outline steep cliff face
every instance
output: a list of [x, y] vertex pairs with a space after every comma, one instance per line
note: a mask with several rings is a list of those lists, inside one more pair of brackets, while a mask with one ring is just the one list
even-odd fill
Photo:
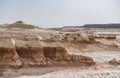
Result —
[[60, 43], [56, 42], [45, 42], [44, 45], [43, 52], [44, 50], [44, 55], [47, 59], [48, 66], [49, 65], [53, 65], [53, 64], [57, 65], [61, 65], [68, 66], [66, 65], [70, 66], [79, 65], [84, 65], [82, 64], [86, 65], [90, 65], [89, 66], [96, 64], [95, 63], [92, 58], [85, 56], [79, 55], [73, 54], [75, 53], [71, 54], [67, 51], [65, 47], [67, 47], [63, 45], [61, 41], [61, 43], [59, 42]]
[[17, 54], [14, 46], [11, 40], [9, 39], [5, 39], [7, 40], [0, 40], [0, 63], [1, 65], [12, 66], [16, 66], [21, 65], [20, 58], [19, 60], [19, 55]]
[[[1, 46], [0, 47], [0, 64], [2, 64], [10, 66], [20, 66], [24, 67], [29, 66], [62, 66], [77, 65], [86, 64], [91, 65], [95, 64], [93, 60], [89, 57], [77, 55], [72, 55], [68, 53], [64, 47], [64, 46], [59, 45], [58, 43], [54, 42], [54, 45], [53, 42], [46, 43], [38, 41], [39, 40], [33, 41], [25, 41], [10, 39], [12, 40], [8, 40], [9, 41], [9, 45], [6, 41], [6, 40], [1, 42], [1, 43], [5, 45]], [[56, 44], [58, 45], [55, 45]]]
[[14, 57], [15, 52], [13, 48], [6, 48], [0, 47], [0, 64], [7, 65], [11, 65], [15, 63], [15, 61], [13, 57]]
[[67, 55], [67, 53], [65, 49], [66, 48], [55, 46], [57, 47], [44, 47], [43, 50], [44, 51], [44, 55], [46, 58], [50, 58], [52, 60], [60, 62], [58, 61], [64, 61], [64, 59]]
[[45, 64], [46, 63], [45, 58], [43, 54], [43, 50], [42, 45], [38, 42], [40, 41], [17, 41], [16, 39], [16, 50], [19, 55], [22, 62], [23, 66], [29, 65], [30, 66], [41, 66]]

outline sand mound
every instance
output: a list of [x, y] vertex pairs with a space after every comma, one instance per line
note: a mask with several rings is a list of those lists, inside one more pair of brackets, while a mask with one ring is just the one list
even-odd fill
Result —
[[40, 28], [40, 27], [28, 24], [27, 24], [22, 21], [18, 21], [12, 24], [8, 24], [4, 26], [3, 27], [3, 28], [7, 28], [11, 29], [12, 28], [16, 28], [27, 29], [31, 29]]

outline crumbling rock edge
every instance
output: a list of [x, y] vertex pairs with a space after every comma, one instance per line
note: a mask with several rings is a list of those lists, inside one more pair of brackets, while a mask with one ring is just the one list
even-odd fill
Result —
[[[19, 44], [16, 40], [13, 45], [13, 41], [11, 39], [11, 43], [10, 47], [11, 45], [10, 49], [9, 47], [5, 47], [1, 46], [0, 49], [0, 65], [2, 65], [10, 67], [37, 67], [35, 66], [39, 67], [56, 66], [83, 66], [85, 65], [90, 66], [95, 64], [95, 63], [92, 58], [86, 56], [71, 54], [69, 54], [65, 48], [63, 47], [65, 46], [55, 45], [51, 43], [48, 43], [48, 45], [44, 45], [40, 43], [37, 42], [39, 41], [29, 41], [19, 42]], [[31, 44], [32, 42], [32, 46]]]

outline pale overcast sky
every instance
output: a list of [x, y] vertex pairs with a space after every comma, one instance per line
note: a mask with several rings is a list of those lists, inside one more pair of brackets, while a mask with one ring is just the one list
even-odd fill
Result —
[[120, 23], [120, 0], [0, 0], [0, 22], [1, 24], [6, 23], [12, 23], [20, 20], [25, 22], [28, 23], [44, 27], [59, 27], [72, 25], [76, 26], [86, 24], [106, 23]]

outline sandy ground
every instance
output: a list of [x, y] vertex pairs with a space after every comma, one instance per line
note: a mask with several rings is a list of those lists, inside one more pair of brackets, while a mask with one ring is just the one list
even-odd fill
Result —
[[78, 52], [80, 53], [75, 52], [75, 54], [80, 55], [88, 56], [92, 58], [94, 58], [92, 59], [96, 62], [98, 62], [102, 63], [107, 62], [115, 58], [119, 60], [120, 60], [120, 52]]
[[120, 67], [119, 66], [117, 67], [105, 68], [101, 68], [95, 69], [91, 67], [89, 68], [84, 68], [76, 67], [70, 68], [66, 68], [52, 72], [37, 76], [32, 76], [24, 75], [26, 76], [16, 77], [17, 78], [120, 78]]
[[57, 71], [65, 69], [68, 69], [70, 67], [63, 68], [65, 67], [45, 67], [39, 68], [35, 67], [37, 68], [34, 67], [32, 68], [28, 68], [14, 69], [10, 68], [12, 69], [6, 69], [3, 73], [3, 77], [6, 78], [11, 78], [18, 77], [26, 75], [31, 76], [38, 76], [48, 73]]

